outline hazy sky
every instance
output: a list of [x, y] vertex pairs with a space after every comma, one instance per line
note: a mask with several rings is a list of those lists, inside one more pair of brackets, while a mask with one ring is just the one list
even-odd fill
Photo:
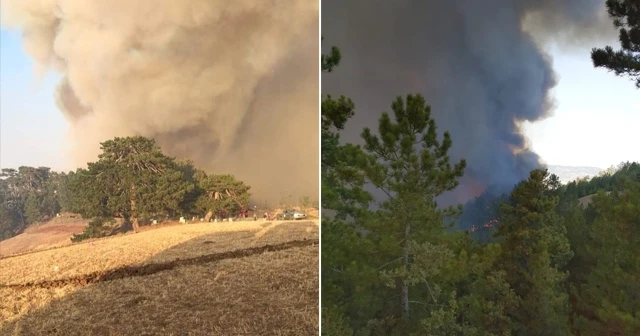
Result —
[[589, 54], [590, 48], [563, 53], [558, 52], [556, 48], [552, 48], [554, 68], [559, 78], [559, 83], [553, 92], [557, 102], [557, 108], [553, 116], [543, 121], [524, 126], [532, 147], [547, 164], [581, 166], [591, 166], [606, 168], [624, 161], [640, 161], [640, 149], [638, 151], [640, 118], [640, 90], [636, 89], [634, 83], [627, 78], [617, 77], [603, 69], [593, 69]]
[[[559, 83], [554, 92], [557, 102], [557, 108], [553, 116], [541, 122], [524, 126], [534, 149], [547, 163], [560, 165], [608, 167], [624, 161], [640, 161], [638, 126], [640, 122], [640, 93], [631, 81], [592, 67], [588, 48], [562, 52], [552, 49], [555, 69], [559, 77]], [[22, 50], [19, 33], [2, 29], [0, 33], [1, 50], [0, 59], [0, 167], [17, 167], [21, 165], [49, 166], [55, 169], [65, 169], [65, 147], [66, 122], [55, 106], [54, 87], [59, 78], [56, 74], [49, 73], [43, 78], [38, 78], [34, 72], [33, 63]]]
[[65, 146], [66, 122], [56, 107], [54, 95], [55, 86], [60, 77], [50, 72], [43, 78], [38, 78], [34, 71], [33, 63], [22, 50], [20, 34], [15, 31], [9, 31], [2, 29], [0, 33], [0, 163], [0, 168], [11, 167], [16, 168], [21, 165], [34, 166], [47, 166], [57, 169], [65, 169]]

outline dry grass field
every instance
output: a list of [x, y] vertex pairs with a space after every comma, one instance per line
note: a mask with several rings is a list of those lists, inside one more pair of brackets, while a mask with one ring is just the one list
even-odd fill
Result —
[[79, 217], [72, 217], [68, 214], [63, 214], [60, 218], [55, 218], [49, 222], [38, 225], [33, 225], [29, 227], [22, 233], [14, 237], [0, 241], [0, 257], [55, 247], [67, 245], [71, 244], [69, 237], [74, 234], [83, 232], [87, 225], [88, 221]]
[[0, 266], [0, 335], [310, 335], [318, 333], [318, 221], [290, 222], [258, 222], [204, 223], [170, 226], [1, 259]]

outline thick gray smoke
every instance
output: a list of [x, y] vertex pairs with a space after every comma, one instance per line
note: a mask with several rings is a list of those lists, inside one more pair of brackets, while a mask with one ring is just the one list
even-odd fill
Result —
[[99, 150], [99, 143], [115, 136], [143, 135], [155, 138], [166, 152], [183, 159], [190, 159], [209, 172], [233, 174], [252, 185], [254, 193], [259, 199], [277, 201], [284, 196], [313, 196], [318, 194], [318, 32], [319, 8], [317, 1], [299, 0], [256, 1], [252, 0], [90, 0], [1, 0], [3, 25], [22, 30], [25, 50], [43, 70], [52, 69], [64, 75], [57, 94], [59, 106], [70, 125], [74, 168], [95, 160]]
[[465, 158], [468, 163], [465, 179], [451, 201], [461, 202], [479, 194], [489, 185], [504, 189], [510, 188], [518, 181], [528, 176], [529, 172], [542, 164], [538, 155], [531, 151], [519, 127], [520, 122], [540, 120], [550, 115], [553, 109], [552, 89], [557, 82], [549, 58], [542, 48], [541, 40], [552, 38], [562, 42], [601, 39], [611, 32], [603, 2], [595, 0], [520, 0], [461, 0], [439, 1], [410, 0], [394, 1], [356, 1], [324, 0], [322, 4], [322, 21], [323, 49], [335, 45], [341, 48], [343, 59], [340, 67], [332, 74], [323, 75], [322, 94], [347, 95], [356, 103], [356, 114], [343, 137], [346, 141], [357, 141], [364, 125], [377, 129], [377, 120], [381, 112], [390, 110], [391, 101], [397, 96], [409, 93], [423, 93], [430, 104], [440, 131], [449, 130], [453, 138], [452, 158]]

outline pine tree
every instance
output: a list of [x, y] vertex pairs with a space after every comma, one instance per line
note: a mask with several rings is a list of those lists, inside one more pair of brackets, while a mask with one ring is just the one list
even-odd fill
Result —
[[73, 210], [88, 218], [100, 217], [105, 218], [121, 217], [130, 222], [134, 230], [138, 230], [141, 218], [179, 210], [182, 200], [194, 186], [183, 178], [183, 172], [175, 158], [164, 155], [153, 139], [136, 136], [137, 137], [116, 138], [102, 143], [102, 151], [97, 162], [88, 163], [88, 169], [78, 169], [77, 173], [69, 175], [68, 193], [72, 198]]
[[518, 185], [511, 194], [509, 203], [502, 206], [502, 220], [496, 232], [498, 238], [503, 241], [503, 252], [500, 265], [506, 273], [507, 279], [516, 293], [522, 300], [520, 307], [512, 313], [519, 325], [516, 334], [549, 336], [556, 335], [569, 335], [569, 315], [568, 296], [564, 287], [567, 274], [560, 270], [573, 257], [566, 235], [566, 230], [561, 219], [555, 212], [558, 200], [552, 193], [558, 182], [551, 178], [546, 170], [537, 170], [531, 171], [529, 179]]
[[410, 287], [420, 284], [430, 288], [432, 298], [437, 297], [437, 287], [431, 281], [450, 256], [448, 250], [437, 245], [444, 231], [444, 218], [456, 214], [454, 208], [438, 209], [435, 199], [444, 192], [455, 189], [467, 163], [463, 160], [452, 166], [449, 161], [448, 151], [452, 144], [449, 133], [445, 132], [442, 141], [438, 140], [436, 125], [429, 106], [421, 95], [407, 95], [405, 99], [398, 97], [392, 104], [394, 119], [385, 111], [379, 120], [378, 135], [374, 135], [367, 127], [361, 134], [365, 142], [364, 149], [368, 160], [361, 162], [361, 168], [366, 173], [367, 181], [387, 197], [380, 205], [376, 220], [366, 228], [370, 233], [370, 239], [376, 242], [379, 255], [381, 274], [387, 285], [396, 289], [399, 296], [397, 303], [399, 314], [405, 324], [409, 321], [412, 301]]
[[250, 195], [249, 191], [250, 187], [243, 182], [238, 180], [232, 175], [209, 175], [202, 171], [196, 173], [195, 179], [201, 192], [199, 197], [196, 202], [196, 206], [200, 211], [200, 213], [207, 213], [205, 219], [222, 212], [229, 215], [238, 213], [241, 209], [247, 209]]
[[26, 221], [29, 224], [37, 222], [42, 218], [41, 207], [41, 202], [40, 198], [36, 193], [32, 193], [27, 196], [25, 203], [24, 210]]
[[[364, 155], [360, 149], [350, 144], [341, 145], [339, 132], [344, 129], [346, 122], [353, 116], [355, 106], [351, 99], [341, 96], [336, 100], [328, 94], [321, 104], [321, 156], [322, 228], [321, 232], [323, 241], [328, 242], [321, 250], [322, 268], [322, 302], [323, 310], [328, 313], [322, 315], [322, 330], [350, 330], [346, 325], [353, 326], [357, 329], [365, 326], [380, 304], [381, 299], [375, 295], [377, 282], [369, 280], [377, 277], [377, 270], [368, 261], [366, 242], [357, 230], [370, 216], [368, 206], [372, 199], [371, 195], [363, 189], [364, 183], [364, 176], [355, 163], [365, 159]], [[326, 74], [334, 70], [340, 61], [341, 55], [338, 47], [333, 47], [330, 55], [322, 55], [322, 72]], [[327, 216], [327, 212], [332, 212], [334, 216]]]

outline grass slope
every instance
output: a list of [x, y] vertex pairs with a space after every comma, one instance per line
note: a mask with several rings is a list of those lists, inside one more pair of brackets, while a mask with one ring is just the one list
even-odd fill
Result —
[[22, 233], [18, 235], [0, 242], [0, 257], [28, 252], [30, 251], [39, 250], [71, 244], [70, 239], [71, 235], [83, 232], [87, 225], [88, 221], [79, 217], [71, 217], [67, 214], [63, 214], [61, 217], [55, 218], [46, 223], [38, 225], [31, 225]]
[[[313, 221], [299, 222], [264, 222], [207, 223], [172, 226], [2, 259], [0, 267], [0, 335], [209, 335], [213, 334], [236, 335], [291, 335], [318, 334], [318, 223]], [[95, 283], [86, 285], [87, 275], [98, 274]]]

